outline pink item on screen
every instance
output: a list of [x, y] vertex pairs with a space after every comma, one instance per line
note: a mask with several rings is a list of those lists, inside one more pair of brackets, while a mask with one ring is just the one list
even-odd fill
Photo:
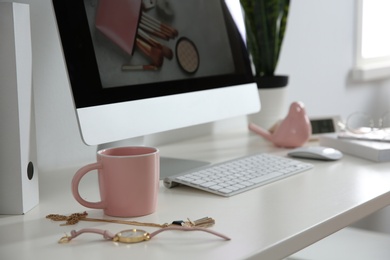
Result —
[[290, 148], [300, 147], [308, 141], [311, 135], [312, 130], [310, 121], [305, 111], [303, 103], [299, 102], [293, 102], [290, 106], [288, 114], [284, 120], [278, 126], [273, 133], [271, 133], [257, 125], [252, 123], [249, 124], [249, 129], [259, 135], [275, 144], [276, 146]]
[[[156, 148], [148, 147], [118, 147], [99, 151], [97, 157], [97, 162], [85, 166], [79, 169], [74, 176], [72, 182], [72, 192], [75, 199], [82, 205], [89, 208], [102, 209], [106, 215], [120, 217], [133, 217], [151, 214], [156, 210], [159, 187], [159, 153]], [[80, 195], [79, 188], [79, 184], [84, 175], [93, 170], [98, 170], [99, 186], [101, 202], [90, 202], [83, 199]]]
[[100, 0], [96, 15], [95, 27], [99, 30], [111, 40], [131, 56], [133, 53], [135, 42], [141, 10], [142, 0]]

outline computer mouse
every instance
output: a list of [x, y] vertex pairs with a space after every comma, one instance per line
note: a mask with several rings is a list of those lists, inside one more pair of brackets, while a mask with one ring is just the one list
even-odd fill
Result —
[[290, 151], [288, 154], [289, 156], [294, 157], [305, 158], [309, 159], [326, 160], [330, 161], [333, 160], [338, 160], [342, 158], [343, 156], [342, 152], [333, 148], [320, 146], [309, 146], [307, 147], [300, 147]]

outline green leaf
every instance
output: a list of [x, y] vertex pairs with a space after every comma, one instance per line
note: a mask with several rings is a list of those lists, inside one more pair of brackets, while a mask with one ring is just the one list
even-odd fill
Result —
[[252, 58], [256, 71], [256, 76], [274, 75], [275, 70], [277, 65], [286, 28], [289, 9], [290, 0], [240, 0], [240, 2], [244, 12], [244, 20], [246, 29], [247, 41], [247, 46]]

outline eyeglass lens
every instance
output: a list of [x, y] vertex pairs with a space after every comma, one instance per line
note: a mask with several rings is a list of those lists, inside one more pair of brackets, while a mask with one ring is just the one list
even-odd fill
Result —
[[378, 125], [375, 125], [372, 117], [365, 113], [358, 112], [351, 114], [347, 119], [347, 129], [351, 132], [358, 134], [363, 134], [372, 132], [372, 131], [381, 129], [387, 132], [390, 132], [390, 113], [388, 112], [384, 113], [378, 121]]
[[390, 113], [388, 112], [387, 112], [382, 116], [381, 121], [381, 128], [387, 132], [390, 132]]
[[354, 133], [360, 134], [367, 133], [371, 132], [373, 127], [373, 122], [372, 117], [364, 113], [357, 112], [352, 114], [347, 118], [347, 126], [348, 130]]

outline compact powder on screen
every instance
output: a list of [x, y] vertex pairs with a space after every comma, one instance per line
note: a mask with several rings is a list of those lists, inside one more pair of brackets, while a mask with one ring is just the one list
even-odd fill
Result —
[[190, 73], [195, 73], [197, 70], [199, 66], [199, 55], [196, 47], [192, 41], [187, 38], [183, 37], [178, 40], [178, 41], [176, 45], [176, 58], [180, 66], [185, 72]]

